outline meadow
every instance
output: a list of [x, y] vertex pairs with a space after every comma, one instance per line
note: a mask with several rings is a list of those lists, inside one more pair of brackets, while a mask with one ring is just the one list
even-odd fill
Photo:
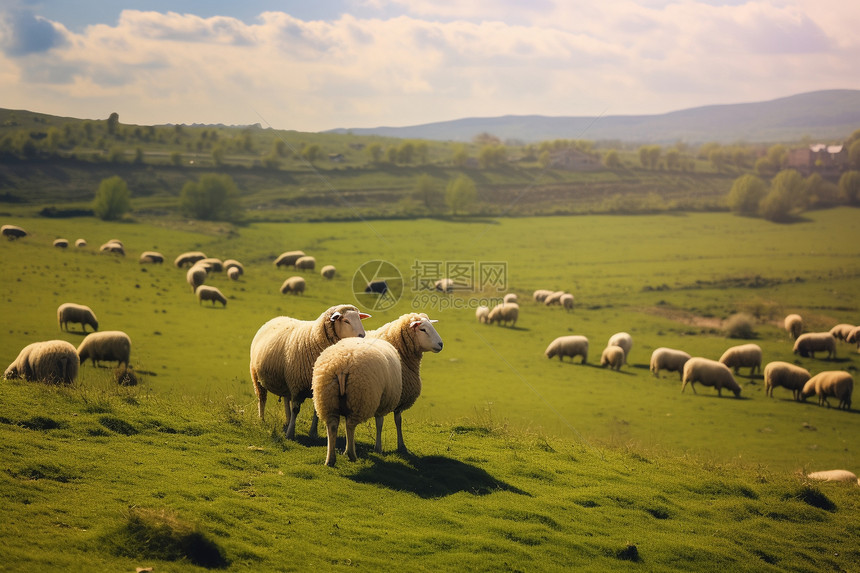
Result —
[[[856, 490], [805, 484], [798, 473], [839, 467], [858, 472], [858, 409], [846, 412], [793, 401], [783, 388], [766, 399], [761, 376], [740, 375], [742, 400], [701, 387], [681, 393], [677, 375], [651, 376], [647, 364], [652, 350], [663, 345], [716, 359], [727, 347], [747, 341], [726, 338], [720, 322], [739, 311], [752, 315], [765, 360], [795, 361], [812, 371], [843, 369], [855, 373], [860, 356], [854, 347], [840, 342], [835, 360], [795, 357], [781, 318], [792, 311], [803, 315], [808, 331], [826, 330], [839, 322], [860, 323], [860, 235], [855, 208], [814, 211], [789, 226], [718, 213], [654, 215], [231, 225], [155, 219], [124, 223], [34, 217], [22, 206], [4, 214], [2, 222], [21, 225], [32, 234], [24, 240], [0, 242], [3, 271], [0, 361], [6, 366], [28, 342], [59, 337], [78, 345], [83, 334], [58, 330], [55, 307], [70, 300], [92, 306], [103, 330], [122, 329], [132, 337], [132, 363], [141, 383], [133, 388], [116, 387], [111, 369], [83, 366], [75, 389], [55, 389], [4, 380], [0, 400], [6, 522], [12, 523], [9, 538], [40, 525], [68, 533], [74, 558], [99, 569], [136, 562], [120, 549], [148, 518], [177, 531], [199, 523], [232, 563], [256, 570], [298, 569], [323, 563], [330, 569], [405, 563], [416, 569], [557, 570], [576, 563], [602, 569], [627, 568], [631, 562], [667, 570], [703, 569], [810, 570], [846, 567], [860, 555], [839, 546], [857, 535]], [[248, 372], [248, 346], [258, 327], [275, 315], [313, 319], [330, 305], [355, 303], [374, 316], [365, 323], [370, 329], [413, 309], [429, 313], [446, 345], [441, 353], [424, 356], [422, 397], [403, 417], [410, 457], [370, 454], [371, 427], [360, 429], [361, 462], [323, 468], [324, 440], [282, 441], [283, 406], [270, 399], [265, 424], [259, 424]], [[241, 260], [247, 272], [238, 283], [216, 274], [207, 279], [227, 295], [227, 308], [198, 305], [182, 271], [170, 263], [181, 252], [200, 249], [211, 256]], [[355, 276], [365, 262], [387, 261], [403, 275], [403, 296], [389, 309], [359, 293]], [[280, 282], [294, 273], [271, 265], [280, 252], [299, 248], [339, 270], [333, 281], [309, 272], [304, 296], [280, 295]], [[40, 534], [30, 549], [20, 539], [8, 545], [6, 562], [42, 567], [69, 565], [48, 534]], [[506, 291], [519, 294], [522, 309], [515, 328], [479, 325], [474, 319], [475, 302], [501, 297]], [[565, 334], [585, 334], [591, 341], [588, 365], [546, 359], [543, 352], [550, 340]], [[446, 296], [415, 288], [420, 278], [470, 267], [476, 273], [473, 288]], [[605, 341], [618, 330], [633, 334], [630, 364], [617, 373], [596, 366]], [[530, 293], [539, 288], [567, 290], [577, 297], [574, 312], [533, 303]], [[127, 258], [97, 252], [98, 246], [112, 237], [125, 242]], [[50, 246], [55, 237], [88, 239], [88, 248], [61, 250]], [[137, 264], [138, 252], [160, 250], [167, 260], [162, 266]], [[312, 404], [305, 402], [296, 433], [306, 436]], [[299, 523], [314, 530], [282, 538], [279, 529]], [[386, 452], [394, 450], [393, 424], [387, 420], [383, 443]], [[171, 559], [141, 550], [130, 554], [169, 563]], [[481, 278], [481, 268], [504, 268], [504, 274]], [[99, 491], [98, 475], [104, 475], [114, 493]], [[185, 554], [181, 563], [193, 570], [195, 561]], [[117, 541], [116, 523], [128, 524]], [[840, 532], [821, 542], [824, 530]]]

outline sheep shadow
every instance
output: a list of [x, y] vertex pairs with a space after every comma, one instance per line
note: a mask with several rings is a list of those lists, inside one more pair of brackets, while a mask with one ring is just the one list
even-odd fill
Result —
[[429, 456], [421, 457], [409, 454], [405, 456], [400, 456], [400, 460], [386, 460], [374, 455], [370, 456], [373, 465], [363, 468], [347, 478], [358, 483], [379, 485], [393, 490], [410, 492], [424, 499], [437, 499], [461, 492], [467, 492], [477, 496], [481, 496], [500, 491], [506, 491], [529, 496], [530, 494], [492, 476], [482, 468], [443, 456]]

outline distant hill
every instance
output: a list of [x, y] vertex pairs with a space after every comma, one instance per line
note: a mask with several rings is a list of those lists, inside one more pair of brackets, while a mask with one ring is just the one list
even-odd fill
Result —
[[692, 144], [714, 141], [722, 143], [745, 142], [781, 142], [798, 141], [806, 135], [820, 141], [839, 140], [860, 128], [860, 90], [827, 90], [806, 93], [764, 102], [705, 106], [656, 115], [613, 115], [598, 117], [552, 117], [536, 115], [483, 118], [469, 118], [404, 127], [340, 128], [329, 132], [449, 141], [469, 141], [477, 134], [487, 132], [503, 139], [517, 139], [527, 142], [561, 139], [616, 140], [631, 142], [667, 144], [682, 141]]

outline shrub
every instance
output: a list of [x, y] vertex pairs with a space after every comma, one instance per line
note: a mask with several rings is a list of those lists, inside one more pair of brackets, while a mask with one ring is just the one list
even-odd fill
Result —
[[118, 176], [113, 176], [101, 182], [95, 196], [92, 206], [95, 215], [106, 221], [119, 219], [130, 210], [131, 206], [130, 201], [130, 192], [126, 183], [123, 179]]
[[750, 339], [755, 337], [754, 325], [755, 320], [751, 315], [744, 313], [738, 313], [729, 317], [724, 324], [723, 329], [727, 336], [731, 338]]

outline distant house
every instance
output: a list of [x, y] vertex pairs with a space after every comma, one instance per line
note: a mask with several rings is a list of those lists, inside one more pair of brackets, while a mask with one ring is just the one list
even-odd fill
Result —
[[558, 169], [575, 170], [585, 170], [598, 169], [602, 168], [601, 162], [598, 156], [584, 152], [580, 150], [571, 148], [566, 148], [550, 152], [550, 167]]
[[837, 174], [848, 168], [849, 164], [848, 152], [845, 145], [829, 145], [818, 143], [807, 147], [790, 150], [788, 154], [788, 167], [793, 168], [806, 175], [816, 172], [824, 175], [831, 174]]

